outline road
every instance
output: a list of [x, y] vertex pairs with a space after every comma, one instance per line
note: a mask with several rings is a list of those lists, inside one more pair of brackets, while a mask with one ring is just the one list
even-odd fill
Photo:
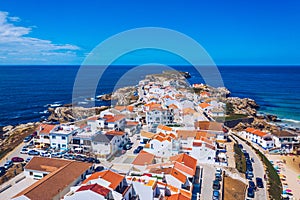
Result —
[[23, 146], [27, 145], [23, 142], [15, 148], [10, 152], [2, 159], [1, 158], [0, 165], [1, 166], [2, 166], [7, 162], [5, 161], [10, 160], [14, 157], [22, 157], [25, 161], [29, 156], [26, 154], [20, 154], [20, 152], [23, 147]]
[[262, 178], [264, 183], [264, 188], [258, 188], [258, 189], [255, 193], [255, 200], [266, 200], [267, 198], [266, 182], [264, 180], [264, 176], [265, 172], [263, 164], [259, 157], [252, 148], [243, 141], [238, 138], [239, 137], [233, 136], [239, 143], [243, 145], [243, 147], [249, 154], [250, 158], [252, 158], [254, 159], [253, 168], [253, 172], [254, 176], [253, 180], [255, 183], [256, 184], [255, 178], [258, 177]]

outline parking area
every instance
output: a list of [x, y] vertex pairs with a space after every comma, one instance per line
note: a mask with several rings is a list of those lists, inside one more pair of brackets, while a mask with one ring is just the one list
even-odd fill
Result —
[[201, 188], [201, 192], [200, 199], [203, 200], [211, 199], [216, 200], [222, 199], [222, 180], [223, 176], [222, 175], [222, 171], [217, 170], [222, 168], [204, 164], [200, 166], [204, 169], [203, 170], [202, 180], [201, 183], [202, 183]]
[[[248, 197], [250, 196], [246, 194], [246, 197], [249, 199], [257, 199], [255, 200], [267, 199], [266, 181], [264, 179], [265, 175], [265, 171], [263, 163], [251, 147], [249, 146], [243, 141], [236, 137], [235, 137], [241, 146], [240, 147], [246, 153], [245, 157], [248, 157], [248, 155], [250, 160], [251, 160], [253, 171], [253, 178], [249, 178], [249, 180], [251, 180], [254, 182], [256, 189], [254, 192], [254, 197]], [[256, 178], [258, 178], [262, 180], [263, 188], [257, 187], [257, 183]], [[250, 193], [252, 192], [250, 191], [249, 191]]]

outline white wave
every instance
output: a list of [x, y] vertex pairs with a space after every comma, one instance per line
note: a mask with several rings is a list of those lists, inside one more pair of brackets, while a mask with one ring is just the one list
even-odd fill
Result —
[[79, 106], [80, 105], [84, 104], [85, 105], [89, 103], [87, 102], [78, 102]]
[[300, 124], [300, 121], [292, 119], [283, 118], [281, 119], [280, 117], [280, 121], [281, 120], [285, 122], [289, 122], [293, 123]]

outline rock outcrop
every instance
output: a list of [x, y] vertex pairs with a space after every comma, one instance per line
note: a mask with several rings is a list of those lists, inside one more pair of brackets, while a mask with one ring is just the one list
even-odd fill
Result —
[[48, 121], [67, 122], [70, 122], [81, 119], [84, 119], [91, 116], [98, 114], [102, 111], [108, 108], [107, 106], [103, 106], [101, 107], [88, 108], [80, 107], [64, 107], [50, 108], [48, 109], [51, 114], [50, 115], [48, 118]]

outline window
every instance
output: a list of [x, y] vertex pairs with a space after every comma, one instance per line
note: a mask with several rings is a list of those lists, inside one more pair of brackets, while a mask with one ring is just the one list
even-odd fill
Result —
[[33, 172], [28, 173], [30, 174], [31, 177], [33, 174]]
[[56, 146], [56, 143], [52, 143], [53, 146]]
[[56, 136], [52, 136], [52, 139], [56, 139]]
[[67, 138], [64, 136], [62, 136], [62, 140], [65, 140]]
[[108, 146], [108, 143], [105, 143], [105, 146]]
[[64, 148], [67, 146], [64, 144], [61, 146]]

